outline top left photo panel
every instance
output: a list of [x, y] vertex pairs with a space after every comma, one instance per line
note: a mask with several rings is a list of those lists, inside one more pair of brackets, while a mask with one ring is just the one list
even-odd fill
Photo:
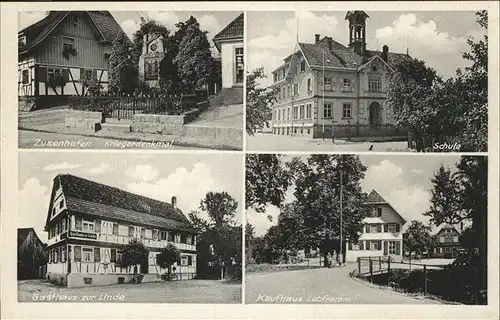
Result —
[[18, 16], [18, 110], [19, 148], [34, 149], [125, 149], [196, 150], [205, 149], [228, 150], [243, 150], [244, 29], [244, 13], [235, 11], [143, 11], [19, 11]]

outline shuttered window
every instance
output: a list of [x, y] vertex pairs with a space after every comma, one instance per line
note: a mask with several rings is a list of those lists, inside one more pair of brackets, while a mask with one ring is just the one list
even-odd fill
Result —
[[75, 228], [76, 230], [80, 230], [81, 232], [82, 228], [83, 222], [81, 217], [75, 217]]
[[136, 229], [132, 226], [129, 226], [129, 229], [128, 236], [132, 238], [133, 236], [134, 238], [134, 229]]
[[74, 261], [77, 262], [81, 262], [81, 246], [75, 246], [74, 249]]
[[95, 232], [97, 233], [101, 233], [101, 220], [95, 220], [94, 224]]
[[118, 235], [118, 229], [119, 225], [117, 223], [113, 223], [113, 229], [112, 234], [114, 235]]
[[96, 262], [100, 262], [100, 249], [99, 247], [95, 247], [94, 250], [94, 261]]

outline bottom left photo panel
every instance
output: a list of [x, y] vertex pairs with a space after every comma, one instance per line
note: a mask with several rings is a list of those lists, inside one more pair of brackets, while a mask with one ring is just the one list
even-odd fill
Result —
[[19, 151], [19, 206], [17, 232], [17, 277], [19, 302], [80, 302], [211, 303], [242, 303], [242, 289], [243, 154], [116, 153]]

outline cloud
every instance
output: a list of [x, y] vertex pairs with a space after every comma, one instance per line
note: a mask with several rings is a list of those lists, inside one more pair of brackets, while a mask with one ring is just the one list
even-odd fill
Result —
[[412, 168], [411, 173], [419, 175], [423, 174], [423, 171], [419, 169], [413, 169]]
[[73, 169], [81, 167], [81, 165], [75, 164], [70, 164], [67, 162], [61, 162], [63, 163], [54, 164], [50, 164], [44, 167], [43, 170], [44, 171], [60, 171], [64, 170]]
[[[218, 185], [214, 179], [210, 167], [203, 162], [195, 163], [192, 168], [187, 168], [181, 167], [176, 169], [175, 172], [166, 177], [157, 179], [154, 183], [145, 181], [128, 183], [127, 189], [132, 192], [170, 203], [172, 196], [177, 196], [177, 206], [187, 215], [190, 211], [198, 209], [201, 201], [209, 191], [223, 191]], [[200, 216], [206, 220], [209, 217], [203, 214]]]
[[21, 11], [23, 12], [19, 12], [18, 18], [19, 16], [18, 26], [19, 30], [21, 30], [32, 24], [33, 24], [44, 18], [47, 14], [46, 11]]
[[392, 205], [395, 210], [404, 218], [408, 221], [415, 220], [420, 220], [424, 222], [428, 222], [428, 218], [422, 215], [428, 208], [431, 196], [430, 193], [418, 185], [409, 185], [402, 179], [403, 171], [399, 166], [388, 160], [382, 160], [379, 164], [368, 167], [365, 178], [362, 182], [362, 186], [365, 192], [369, 192], [374, 189], [388, 202]]
[[153, 180], [158, 177], [158, 173], [159, 174], [158, 170], [149, 165], [136, 165], [138, 166], [128, 168], [125, 173], [128, 177], [130, 177], [135, 180], [143, 181], [145, 182]]
[[102, 164], [97, 167], [94, 167], [87, 170], [87, 173], [93, 175], [98, 175], [106, 173], [112, 171], [113, 169], [110, 165], [106, 164]]
[[[272, 226], [277, 224], [278, 218], [280, 211], [277, 207], [273, 206], [268, 206], [265, 213], [258, 213], [253, 210], [247, 210], [246, 216], [247, 222], [251, 224], [254, 228], [255, 236], [261, 236], [265, 235], [268, 229]], [[268, 216], [272, 216], [272, 221], [269, 220]]]
[[263, 67], [266, 74], [268, 74], [268, 78], [261, 81], [261, 85], [268, 85], [273, 82], [269, 76], [271, 72], [281, 64], [286, 56], [293, 53], [295, 48], [297, 35], [297, 20], [299, 27], [298, 38], [300, 42], [314, 43], [314, 34], [320, 34], [321, 38], [327, 35], [337, 39], [344, 39], [347, 34], [347, 27], [339, 23], [335, 16], [317, 12], [295, 12], [294, 16], [284, 21], [278, 31], [269, 35], [269, 30], [264, 28], [261, 33], [263, 36], [248, 40], [248, 70], [251, 71], [256, 68]]
[[[181, 19], [175, 11], [151, 11], [147, 12], [143, 15], [165, 26], [173, 33], [178, 29], [175, 25], [176, 23], [187, 20], [185, 19]], [[212, 15], [202, 14], [204, 15], [193, 13], [192, 15], [196, 17], [200, 25], [200, 28], [209, 32], [207, 36], [210, 41], [221, 29], [222, 31], [222, 27], [216, 18]], [[129, 19], [122, 22], [121, 25], [126, 34], [133, 40], [133, 35], [140, 27], [140, 21], [131, 19]]]
[[468, 64], [462, 57], [460, 53], [468, 50], [469, 48], [466, 42], [466, 37], [455, 37], [446, 32], [440, 32], [435, 21], [431, 20], [427, 21], [418, 21], [416, 14], [401, 14], [397, 20], [393, 21], [392, 26], [387, 26], [376, 30], [376, 38], [381, 45], [384, 44], [388, 46], [390, 51], [404, 53], [408, 47], [410, 55], [419, 59], [426, 61], [427, 64], [437, 70], [446, 77], [454, 75], [455, 71], [458, 66], [462, 67]]
[[50, 192], [49, 187], [42, 185], [38, 179], [32, 176], [31, 178], [27, 179], [20, 190], [18, 195], [19, 203], [19, 219], [18, 226], [21, 228], [33, 227], [42, 241], [47, 241], [47, 233], [43, 231], [44, 226], [50, 200]]

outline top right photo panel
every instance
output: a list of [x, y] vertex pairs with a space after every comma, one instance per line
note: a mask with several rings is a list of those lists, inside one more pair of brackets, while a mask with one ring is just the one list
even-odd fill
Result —
[[430, 152], [487, 152], [488, 136], [488, 11], [372, 11], [290, 12], [247, 12], [246, 138], [246, 150], [251, 151], [296, 151], [323, 152], [327, 151]]

